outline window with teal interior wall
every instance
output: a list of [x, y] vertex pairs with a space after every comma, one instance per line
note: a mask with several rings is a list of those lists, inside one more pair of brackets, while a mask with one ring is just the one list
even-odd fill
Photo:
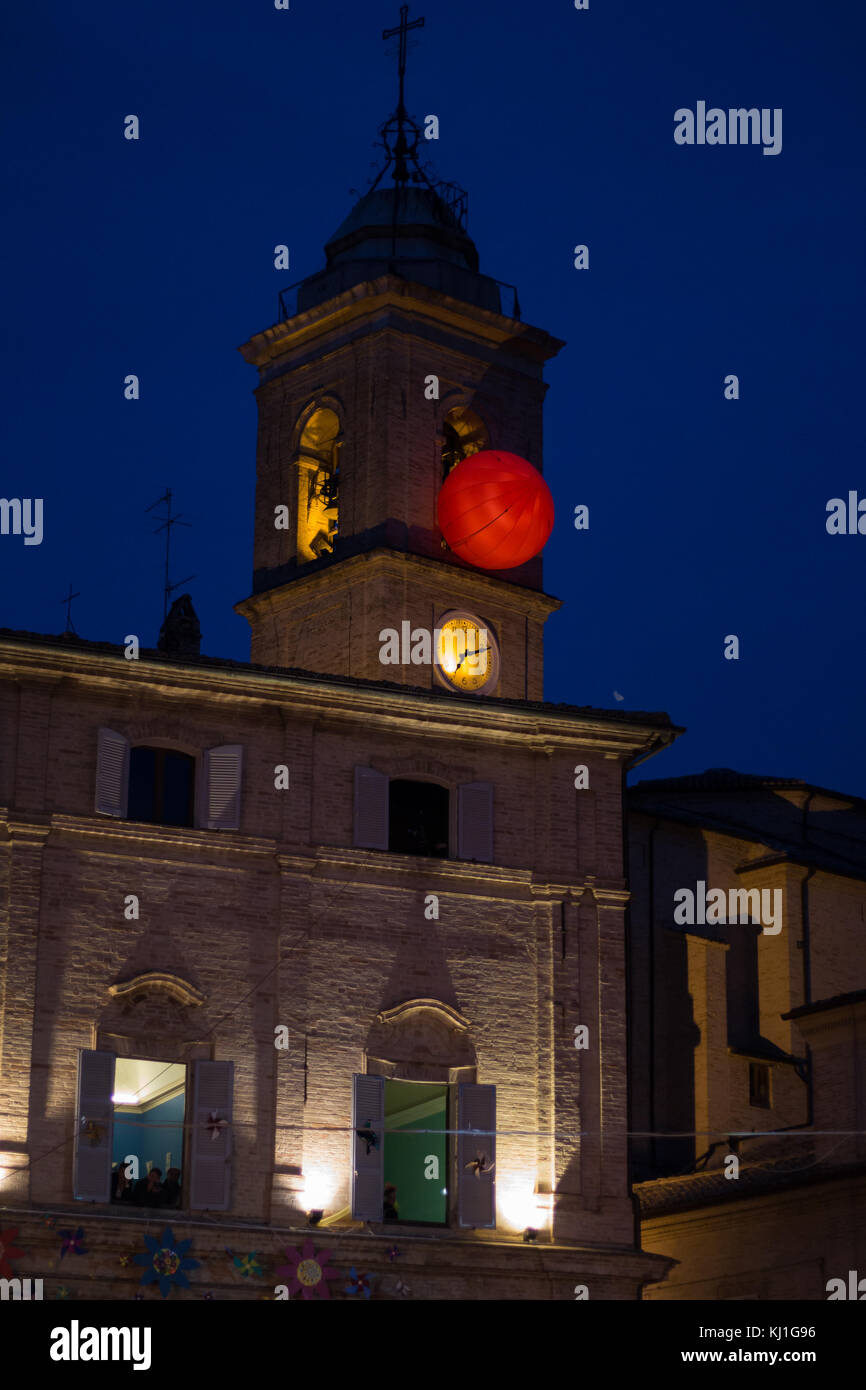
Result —
[[[447, 1151], [447, 1085], [385, 1080], [385, 1105], [384, 1184], [396, 1187], [396, 1207], [400, 1221], [447, 1224], [448, 1176]], [[436, 1133], [404, 1133], [411, 1130], [440, 1131]]]

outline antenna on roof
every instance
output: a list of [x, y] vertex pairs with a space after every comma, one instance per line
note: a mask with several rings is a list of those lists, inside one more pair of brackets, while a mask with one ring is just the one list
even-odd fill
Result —
[[146, 509], [146, 514], [152, 511], [158, 506], [165, 504], [166, 508], [166, 515], [162, 523], [152, 534], [157, 534], [164, 530], [166, 534], [165, 547], [164, 586], [164, 620], [167, 615], [170, 596], [178, 588], [197, 577], [193, 574], [171, 585], [169, 574], [171, 537], [172, 528], [178, 525], [189, 527], [191, 523], [182, 519], [183, 514], [172, 515], [172, 490], [167, 488], [165, 494], [153, 504]]
[[70, 581], [68, 594], [61, 602], [66, 604], [66, 622], [65, 635], [77, 635], [71, 620], [71, 605], [73, 600], [80, 596], [80, 592], [72, 593], [72, 582]]

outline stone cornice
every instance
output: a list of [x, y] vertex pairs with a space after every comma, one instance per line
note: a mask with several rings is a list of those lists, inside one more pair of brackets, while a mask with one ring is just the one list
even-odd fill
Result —
[[[359, 584], [359, 571], [365, 568], [383, 574], [391, 574], [402, 583], [414, 576], [428, 582], [433, 593], [445, 584], [457, 599], [463, 589], [469, 601], [485, 600], [524, 617], [529, 609], [531, 616], [542, 622], [563, 605], [561, 600], [543, 592], [492, 576], [478, 570], [443, 565], [441, 561], [409, 551], [401, 551], [378, 547], [338, 561], [310, 575], [299, 575], [276, 587], [263, 590], [235, 603], [235, 611], [248, 619], [271, 608], [280, 611], [284, 599], [291, 596], [293, 607], [321, 590], [321, 580], [324, 573], [329, 576], [329, 588], [333, 593], [341, 585], [347, 589]], [[364, 572], [364, 581], [372, 577]]]
[[255, 335], [238, 349], [246, 361], [262, 370], [277, 361], [287, 361], [306, 350], [320, 338], [360, 328], [364, 320], [386, 317], [390, 311], [422, 322], [429, 320], [450, 328], [462, 337], [497, 348], [518, 343], [526, 356], [542, 362], [553, 356], [564, 346], [564, 342], [527, 323], [462, 301], [421, 284], [387, 274], [351, 287], [333, 298], [300, 313]]
[[421, 717], [428, 738], [467, 739], [519, 744], [526, 751], [591, 749], [625, 759], [660, 749], [681, 732], [663, 716], [636, 712], [633, 716], [598, 710], [451, 695], [443, 692], [243, 666], [174, 663], [146, 657], [129, 662], [116, 653], [0, 639], [0, 679], [15, 679], [49, 671], [91, 688], [94, 694], [140, 702], [143, 695], [212, 704], [223, 718], [267, 705], [282, 709], [290, 704], [293, 718], [316, 722], [327, 716], [356, 726], [360, 722], [396, 733], [416, 732]]
[[236, 831], [218, 831], [188, 827], [175, 827], [117, 819], [94, 814], [90, 817], [56, 814], [51, 817], [50, 829], [67, 837], [101, 842], [80, 845], [81, 852], [129, 857], [132, 847], [150, 846], [170, 850], [200, 849], [205, 855], [273, 857], [277, 840], [246, 835]]

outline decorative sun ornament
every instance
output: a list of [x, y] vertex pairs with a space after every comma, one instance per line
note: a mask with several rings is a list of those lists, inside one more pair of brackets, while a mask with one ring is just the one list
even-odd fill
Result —
[[187, 1252], [192, 1244], [192, 1239], [176, 1242], [171, 1228], [165, 1227], [161, 1240], [145, 1234], [144, 1239], [149, 1253], [137, 1253], [134, 1258], [135, 1263], [146, 1268], [140, 1283], [146, 1285], [158, 1283], [162, 1297], [166, 1297], [173, 1285], [185, 1288], [190, 1287], [184, 1271], [200, 1267], [200, 1262], [187, 1256]]
[[316, 1252], [312, 1240], [307, 1237], [300, 1250], [288, 1247], [285, 1252], [289, 1263], [278, 1267], [275, 1272], [277, 1276], [285, 1276], [290, 1297], [300, 1291], [303, 1299], [309, 1300], [318, 1298], [330, 1299], [330, 1292], [327, 1281], [338, 1278], [339, 1274], [337, 1270], [329, 1266], [328, 1262], [331, 1258], [331, 1251]]
[[489, 570], [508, 570], [524, 564], [542, 550], [551, 533], [554, 519], [554, 505], [550, 489], [540, 473], [524, 458], [502, 451], [485, 450], [463, 459], [447, 477], [439, 493], [437, 507], [438, 522], [448, 547], [462, 559], [479, 568]]

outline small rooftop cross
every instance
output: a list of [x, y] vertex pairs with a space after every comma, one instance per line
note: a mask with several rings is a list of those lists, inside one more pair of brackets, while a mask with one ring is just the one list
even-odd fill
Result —
[[407, 19], [409, 7], [406, 3], [400, 6], [400, 24], [393, 28], [384, 30], [382, 34], [383, 41], [389, 39], [399, 34], [399, 103], [398, 110], [401, 114], [404, 110], [404, 82], [406, 66], [407, 46], [407, 34], [411, 30], [423, 27], [426, 20], [422, 17], [410, 22]]
[[74, 634], [75, 630], [71, 621], [71, 605], [73, 600], [80, 596], [80, 592], [73, 593], [70, 580], [69, 592], [65, 598], [60, 602], [65, 603], [67, 611], [65, 634]]

